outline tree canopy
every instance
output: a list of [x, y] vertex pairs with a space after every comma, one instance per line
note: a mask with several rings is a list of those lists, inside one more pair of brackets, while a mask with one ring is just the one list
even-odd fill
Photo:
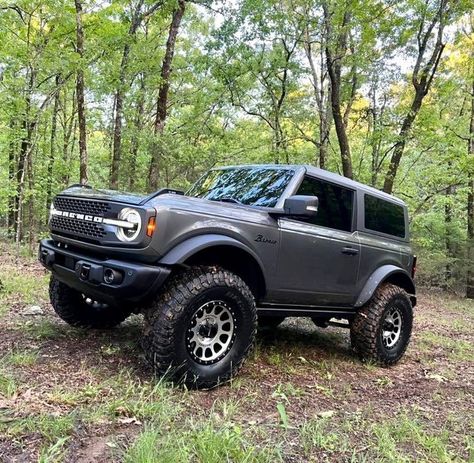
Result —
[[308, 163], [348, 176], [401, 197], [409, 204], [413, 244], [420, 257], [420, 282], [455, 289], [464, 289], [474, 298], [474, 26], [474, 0], [242, 0], [224, 1], [152, 0], [72, 1], [4, 0], [0, 5], [0, 222], [14, 239], [33, 242], [46, 231], [48, 211], [52, 196], [70, 183], [88, 182], [96, 186], [145, 191], [167, 186], [186, 188], [206, 170], [215, 165], [249, 163]]

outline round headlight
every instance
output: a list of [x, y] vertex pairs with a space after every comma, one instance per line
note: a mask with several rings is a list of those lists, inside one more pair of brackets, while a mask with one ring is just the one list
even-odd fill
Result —
[[122, 241], [131, 241], [135, 240], [138, 236], [141, 230], [142, 221], [139, 213], [135, 210], [131, 208], [124, 208], [119, 212], [118, 219], [129, 224], [126, 226], [118, 226], [116, 233], [117, 237]]

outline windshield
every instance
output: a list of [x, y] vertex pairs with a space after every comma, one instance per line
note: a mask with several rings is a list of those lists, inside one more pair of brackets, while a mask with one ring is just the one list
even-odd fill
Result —
[[294, 174], [293, 170], [289, 169], [262, 167], [238, 167], [229, 169], [212, 170], [199, 179], [195, 184], [187, 193], [188, 195], [205, 199], [219, 201], [225, 201], [239, 203], [247, 205], [267, 207], [274, 207], [288, 185]]

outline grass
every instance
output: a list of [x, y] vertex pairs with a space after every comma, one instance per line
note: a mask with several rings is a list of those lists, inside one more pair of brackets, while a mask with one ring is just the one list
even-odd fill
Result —
[[146, 463], [150, 462], [171, 463], [204, 463], [245, 462], [266, 463], [282, 461], [277, 449], [262, 448], [250, 443], [240, 427], [233, 425], [215, 423], [212, 417], [204, 422], [188, 420], [184, 430], [171, 432], [164, 430], [159, 424], [155, 424], [145, 429], [125, 452], [123, 458], [124, 463]]
[[16, 350], [6, 355], [1, 361], [1, 362], [9, 364], [13, 366], [22, 367], [28, 367], [33, 365], [37, 362], [38, 354], [38, 350]]
[[39, 341], [50, 340], [54, 340], [63, 337], [74, 330], [55, 321], [47, 319], [41, 319], [37, 321], [28, 321], [22, 324], [21, 328], [32, 338]]
[[302, 445], [304, 452], [307, 456], [314, 454], [315, 451], [320, 450], [327, 452], [333, 452], [344, 444], [344, 440], [343, 436], [334, 431], [334, 423], [328, 418], [321, 418], [317, 417], [307, 421], [307, 422], [302, 425], [300, 433]]
[[372, 428], [372, 432], [376, 440], [376, 448], [377, 458], [390, 462], [419, 461], [446, 463], [452, 462], [455, 458], [448, 447], [449, 439], [449, 435], [447, 431], [441, 430], [435, 433], [427, 432], [417, 418], [405, 414], [401, 414], [394, 419], [385, 422], [373, 424]]
[[15, 380], [11, 374], [1, 369], [0, 370], [0, 399], [2, 396], [8, 399], [14, 396], [17, 390], [17, 384]]
[[444, 352], [446, 352], [449, 358], [454, 361], [465, 361], [470, 362], [474, 361], [474, 345], [468, 341], [460, 339], [455, 339], [430, 331], [425, 331], [421, 336], [423, 350], [428, 353], [434, 348], [439, 346], [443, 348]]
[[28, 272], [22, 271], [14, 267], [7, 270], [0, 271], [0, 279], [3, 283], [2, 294], [3, 297], [16, 296], [20, 295], [24, 303], [29, 304], [37, 304], [38, 298], [46, 296], [47, 286], [49, 279], [49, 275], [37, 275], [33, 277]]
[[18, 437], [28, 433], [34, 433], [38, 434], [44, 438], [46, 442], [53, 443], [62, 438], [68, 437], [74, 429], [75, 422], [77, 421], [77, 415], [74, 411], [63, 416], [57, 416], [45, 413], [34, 416], [29, 416], [11, 421], [7, 423], [0, 423], [0, 435], [4, 435], [10, 437]]
[[44, 446], [40, 451], [38, 459], [38, 463], [60, 463], [63, 461], [66, 451], [66, 445], [69, 439], [68, 437], [64, 437], [59, 439], [54, 443], [50, 445]]

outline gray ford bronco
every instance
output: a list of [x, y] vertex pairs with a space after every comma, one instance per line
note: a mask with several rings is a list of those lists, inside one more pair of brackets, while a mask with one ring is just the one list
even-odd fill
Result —
[[209, 388], [228, 380], [238, 371], [254, 342], [257, 326], [274, 328], [287, 317], [310, 317], [320, 328], [335, 324], [350, 327], [352, 346], [361, 358], [385, 365], [394, 364], [403, 356], [409, 342], [416, 299], [413, 279], [416, 263], [409, 244], [407, 208], [401, 200], [341, 176], [309, 166], [255, 165], [211, 169], [185, 193], [165, 188], [147, 196], [95, 189], [78, 185], [70, 187], [55, 197], [50, 212], [51, 239], [41, 240], [38, 259], [51, 272], [50, 297], [53, 308], [62, 319], [73, 326], [88, 328], [110, 328], [121, 323], [132, 313], [144, 313], [143, 345], [146, 356], [156, 373], [192, 387]]

